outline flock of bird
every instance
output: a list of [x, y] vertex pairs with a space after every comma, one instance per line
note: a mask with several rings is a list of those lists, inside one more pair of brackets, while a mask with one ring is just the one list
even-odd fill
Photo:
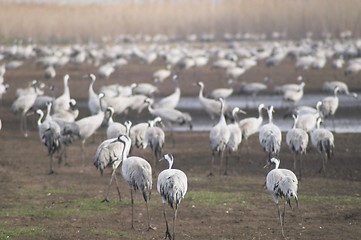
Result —
[[[323, 90], [333, 92], [333, 95], [319, 100], [315, 107], [297, 105], [303, 96], [306, 83], [300, 76], [297, 82], [274, 87], [274, 93], [282, 94], [282, 100], [294, 103], [287, 114], [294, 119], [293, 127], [286, 133], [286, 143], [294, 156], [294, 172], [279, 168], [282, 139], [281, 129], [273, 122], [274, 106], [267, 106], [263, 103], [258, 106], [258, 116], [250, 117], [238, 117], [246, 112], [237, 107], [231, 108], [227, 103], [227, 98], [233, 94], [251, 94], [254, 100], [261, 91], [267, 90], [267, 76], [264, 82], [241, 83], [239, 89], [235, 89], [235, 84], [244, 73], [263, 61], [269, 67], [278, 65], [288, 56], [295, 60], [295, 69], [322, 69], [329, 58], [333, 60], [332, 67], [344, 69], [346, 75], [357, 73], [361, 68], [361, 41], [339, 40], [314, 41], [310, 39], [304, 39], [299, 42], [265, 42], [260, 45], [243, 46], [235, 42], [228, 48], [197, 48], [190, 46], [171, 47], [170, 45], [152, 45], [148, 48], [135, 45], [129, 47], [116, 45], [102, 48], [95, 45], [78, 45], [61, 47], [41, 46], [36, 45], [4, 47], [0, 53], [0, 59], [10, 60], [0, 67], [0, 99], [10, 85], [6, 83], [6, 70], [21, 67], [21, 60], [35, 59], [36, 63], [44, 68], [44, 77], [48, 79], [56, 79], [56, 69], [69, 64], [88, 63], [98, 67], [98, 72], [83, 76], [89, 79], [88, 98], [87, 106], [91, 114], [78, 120], [79, 112], [76, 99], [72, 98], [69, 83], [72, 79], [67, 73], [63, 78], [63, 93], [57, 98], [53, 91], [51, 96], [44, 95], [45, 85], [33, 79], [26, 88], [16, 90], [16, 99], [12, 102], [11, 111], [20, 113], [20, 129], [26, 138], [28, 135], [27, 116], [36, 113], [39, 117], [37, 123], [40, 140], [46, 146], [49, 157], [49, 174], [53, 173], [53, 157], [57, 153], [59, 160], [67, 159], [67, 146], [80, 139], [81, 143], [81, 154], [83, 166], [86, 141], [106, 123], [106, 139], [98, 146], [94, 159], [94, 165], [102, 174], [107, 167], [112, 167], [112, 172], [104, 201], [109, 201], [108, 195], [114, 179], [120, 200], [121, 194], [116, 172], [120, 165], [123, 178], [129, 184], [132, 207], [132, 228], [134, 229], [134, 209], [133, 190], [140, 190], [147, 206], [148, 229], [152, 229], [148, 209], [148, 202], [152, 187], [152, 175], [159, 159], [169, 161], [169, 168], [158, 174], [157, 189], [161, 196], [163, 204], [168, 203], [174, 211], [173, 222], [173, 234], [169, 229], [165, 206], [163, 211], [166, 224], [166, 238], [175, 239], [174, 226], [179, 205], [188, 190], [186, 173], [172, 168], [174, 160], [172, 154], [161, 155], [165, 142], [165, 130], [173, 131], [173, 124], [188, 125], [191, 131], [193, 127], [192, 115], [177, 108], [182, 93], [178, 83], [180, 74], [190, 68], [206, 67], [223, 69], [229, 88], [214, 89], [208, 96], [204, 93], [205, 84], [201, 81], [194, 80], [194, 86], [199, 88], [198, 99], [203, 111], [208, 114], [213, 125], [209, 130], [209, 144], [212, 156], [209, 176], [214, 175], [213, 171], [216, 154], [220, 159], [219, 174], [228, 174], [228, 159], [232, 153], [239, 156], [241, 143], [246, 145], [248, 158], [249, 154], [248, 138], [257, 133], [260, 145], [266, 154], [266, 167], [274, 164], [275, 168], [267, 173], [266, 185], [278, 207], [280, 222], [283, 235], [285, 209], [278, 206], [279, 198], [284, 198], [286, 203], [291, 206], [290, 199], [294, 197], [298, 206], [297, 185], [302, 176], [302, 157], [311, 143], [322, 156], [322, 165], [321, 172], [325, 172], [327, 163], [334, 151], [334, 135], [330, 129], [320, 127], [320, 123], [329, 117], [333, 118], [339, 106], [338, 94], [343, 93], [357, 99], [357, 94], [350, 92], [346, 84], [340, 81], [325, 82]], [[103, 85], [97, 93], [93, 87], [98, 78], [109, 78], [117, 68], [124, 67], [135, 59], [143, 64], [152, 64], [157, 58], [165, 61], [167, 67], [154, 72], [150, 78], [154, 82], [134, 83], [130, 85], [115, 84]], [[127, 116], [130, 111], [138, 113], [146, 110], [154, 118], [135, 124], [128, 120], [123, 124], [115, 120], [115, 116]], [[159, 91], [158, 86], [169, 79], [174, 83], [174, 92], [156, 101], [154, 97]], [[151, 149], [155, 159], [149, 160], [136, 156], [129, 156], [134, 148], [144, 149], [148, 147]], [[263, 121], [263, 111], [268, 113], [268, 122]], [[171, 137], [174, 147], [175, 141], [172, 133]]]

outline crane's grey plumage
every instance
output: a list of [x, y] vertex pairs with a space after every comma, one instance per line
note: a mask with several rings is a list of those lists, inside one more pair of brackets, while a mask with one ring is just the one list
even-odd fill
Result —
[[99, 103], [98, 94], [96, 94], [93, 88], [93, 86], [96, 80], [96, 76], [93, 74], [88, 74], [88, 76], [91, 82], [90, 82], [88, 90], [88, 107], [91, 114], [94, 115], [98, 113], [100, 108]]
[[56, 112], [60, 110], [67, 110], [69, 109], [70, 95], [70, 90], [68, 84], [69, 79], [69, 75], [67, 74], [63, 77], [63, 81], [64, 87], [63, 94], [54, 100], [53, 111]]
[[103, 201], [109, 202], [108, 196], [110, 188], [113, 178], [115, 178], [119, 199], [121, 199], [121, 195], [118, 181], [116, 175], [116, 171], [124, 159], [128, 157], [130, 149], [127, 145], [122, 142], [123, 135], [118, 135], [117, 138], [108, 139], [102, 142], [98, 147], [95, 155], [94, 162], [93, 162], [95, 166], [100, 172], [103, 176], [103, 172], [106, 167], [111, 166], [112, 170], [111, 176], [106, 195]]
[[47, 147], [47, 151], [49, 156], [49, 174], [53, 174], [54, 172], [52, 166], [53, 156], [55, 152], [59, 152], [61, 148], [61, 144], [60, 139], [61, 136], [60, 129], [59, 125], [49, 117], [49, 113], [46, 115], [48, 116], [42, 123], [41, 121], [43, 120], [44, 114], [42, 110], [38, 109], [36, 112], [39, 116], [39, 118], [37, 124], [38, 126], [40, 139], [43, 144]]
[[281, 146], [282, 136], [281, 132], [278, 126], [276, 126], [273, 122], [273, 118], [272, 113], [273, 115], [274, 110], [273, 106], [269, 106], [267, 110], [269, 119], [269, 123], [265, 124], [259, 128], [259, 141], [264, 150], [267, 154], [267, 163], [269, 163], [270, 159], [274, 156], [278, 156], [280, 151]]
[[313, 110], [305, 113], [301, 114], [302, 111], [298, 112], [299, 119], [298, 120], [296, 124], [296, 128], [300, 128], [306, 131], [307, 132], [309, 132], [316, 127], [316, 124], [317, 120], [320, 116], [320, 108], [322, 104], [321, 100], [320, 102], [319, 100], [316, 105], [316, 109]]
[[[148, 161], [140, 157], [133, 156], [124, 159], [122, 165], [122, 175], [125, 180], [129, 185], [131, 197], [132, 211], [132, 222], [131, 226], [134, 230], [134, 205], [133, 190], [139, 190], [142, 194], [144, 200], [146, 204], [147, 212], [148, 226], [147, 230], [149, 229], [153, 229], [150, 224], [150, 219], [148, 205], [148, 201], [149, 201], [152, 188], [152, 170], [151, 166]], [[131, 147], [131, 141], [129, 137], [123, 135], [120, 141], [124, 143], [128, 149]]]
[[309, 139], [309, 137], [306, 131], [302, 129], [298, 128], [296, 128], [297, 120], [298, 122], [298, 117], [297, 115], [293, 115], [294, 121], [293, 127], [287, 132], [286, 137], [286, 142], [289, 148], [292, 152], [294, 155], [294, 169], [293, 169], [296, 173], [297, 165], [297, 160], [299, 163], [299, 168], [298, 170], [300, 181], [302, 177], [302, 155], [306, 154], [306, 150], [308, 145]]
[[[175, 225], [177, 214], [178, 208], [181, 201], [184, 197], [187, 191], [188, 187], [187, 176], [183, 171], [176, 169], [172, 169], [174, 159], [172, 154], [167, 154], [158, 161], [167, 160], [169, 164], [169, 168], [164, 170], [158, 175], [157, 184], [157, 190], [160, 194], [162, 199], [163, 207], [163, 215], [166, 223], [166, 227], [165, 238], [175, 239]], [[165, 207], [166, 201], [174, 211], [173, 222], [173, 238], [169, 231], [168, 221], [167, 220]]]
[[[248, 83], [244, 82], [242, 82], [238, 91], [238, 93], [245, 93], [246, 95], [246, 96], [250, 94], [252, 97], [253, 102], [255, 102], [255, 99], [258, 93], [266, 89], [267, 89], [267, 85], [263, 83], [255, 82]], [[247, 96], [246, 103], [247, 108], [249, 105], [248, 97]]]
[[161, 118], [163, 122], [167, 122], [170, 124], [177, 123], [181, 125], [186, 124], [188, 124], [191, 131], [192, 127], [192, 119], [190, 115], [186, 113], [184, 113], [176, 109], [166, 108], [159, 108], [155, 109], [151, 106], [151, 102], [148, 98], [145, 102], [149, 105], [148, 106], [149, 113], [156, 117], [160, 117]]
[[324, 82], [323, 87], [322, 85], [322, 90], [331, 92], [333, 93], [335, 88], [338, 87], [339, 89], [339, 93], [344, 93], [348, 96], [353, 96], [351, 97], [357, 98], [358, 97], [357, 93], [353, 92], [350, 92], [348, 87], [346, 83], [339, 81], [331, 81], [329, 82]]
[[[266, 179], [266, 185], [267, 189], [272, 195], [273, 199], [276, 204], [278, 208], [278, 213], [281, 226], [282, 236], [285, 238], [283, 227], [284, 225], [285, 208], [286, 202], [292, 209], [291, 203], [291, 199], [293, 196], [298, 207], [298, 192], [297, 194], [298, 186], [298, 180], [295, 174], [291, 171], [287, 169], [282, 169], [278, 168], [280, 163], [280, 160], [276, 158], [270, 158], [270, 163], [275, 163], [275, 168], [268, 173]], [[279, 203], [279, 198], [283, 198], [285, 200], [283, 210], [282, 212]]]
[[322, 168], [319, 170], [325, 173], [326, 169], [326, 164], [333, 154], [335, 145], [334, 142], [334, 136], [330, 130], [324, 128], [320, 128], [320, 124], [322, 120], [323, 119], [319, 118], [317, 120], [316, 128], [314, 129], [310, 132], [311, 142], [312, 144], [322, 156]]
[[177, 75], [173, 75], [173, 81], [175, 84], [176, 85], [175, 90], [173, 93], [161, 99], [157, 102], [153, 104], [153, 106], [155, 109], [160, 108], [169, 108], [173, 109], [177, 106], [180, 99], [181, 93], [177, 78], [179, 77]]
[[21, 131], [24, 135], [26, 137], [28, 136], [26, 115], [30, 109], [31, 109], [36, 99], [38, 94], [37, 95], [36, 85], [37, 81], [35, 79], [31, 84], [30, 91], [25, 91], [16, 95], [18, 96], [16, 99], [13, 103], [11, 107], [12, 111], [15, 113], [21, 112], [20, 123], [20, 129]]
[[[104, 112], [101, 108], [98, 113], [96, 115], [88, 116], [76, 121], [77, 126], [78, 124], [79, 130], [79, 135], [82, 141], [81, 146], [82, 160], [83, 165], [84, 163], [84, 153], [85, 143], [88, 138], [95, 133], [96, 130], [102, 125], [104, 118]], [[101, 100], [104, 96], [104, 94], [100, 93], [98, 97], [101, 105]]]
[[221, 105], [220, 113], [220, 117], [219, 121], [216, 125], [211, 128], [209, 136], [210, 140], [210, 145], [212, 153], [211, 166], [210, 173], [209, 175], [213, 176], [213, 167], [215, 155], [217, 152], [220, 156], [220, 172], [222, 171], [223, 157], [225, 149], [230, 137], [230, 132], [225, 119], [224, 114], [224, 100], [220, 98], [219, 101]]
[[129, 131], [131, 124], [131, 122], [130, 121], [126, 121], [126, 122], [124, 125], [118, 122], [114, 122], [113, 117], [114, 109], [111, 107], [107, 107], [106, 113], [107, 112], [109, 112], [108, 121], [108, 126], [106, 132], [107, 138], [109, 139], [118, 137], [121, 134], [125, 135], [129, 135]]
[[232, 112], [233, 117], [235, 121], [236, 122], [227, 125], [228, 129], [229, 129], [230, 135], [229, 139], [226, 145], [226, 149], [228, 150], [226, 154], [226, 163], [225, 170], [224, 174], [227, 175], [228, 167], [228, 159], [232, 152], [237, 152], [238, 150], [238, 146], [241, 144], [242, 140], [242, 132], [239, 126], [238, 121], [237, 113], [242, 113], [246, 114], [247, 113], [237, 107], [235, 107]]
[[221, 109], [221, 103], [217, 100], [204, 97], [204, 92], [203, 94], [204, 88], [204, 84], [203, 82], [199, 82], [196, 84], [200, 87], [199, 94], [198, 98], [204, 110], [208, 113], [211, 118], [212, 119], [216, 118], [215, 117], [220, 115]]
[[145, 135], [143, 141], [143, 149], [144, 149], [148, 146], [148, 144], [151, 149], [154, 156], [154, 162], [153, 167], [155, 167], [158, 159], [160, 158], [165, 141], [165, 134], [163, 130], [159, 127], [154, 125], [156, 122], [152, 120], [149, 121], [148, 122], [148, 127], [145, 132]]
[[258, 132], [260, 127], [261, 126], [263, 121], [262, 111], [265, 107], [263, 103], [258, 106], [258, 117], [253, 117], [245, 118], [239, 121], [238, 123], [242, 133], [242, 140], [246, 141], [247, 153], [249, 156], [249, 151], [248, 138], [252, 135]]
[[[145, 137], [146, 131], [147, 130], [149, 126], [149, 122], [144, 122], [133, 125], [130, 129], [130, 133], [129, 134], [132, 141], [132, 146], [134, 146], [138, 148], [142, 148], [143, 146], [143, 142]], [[161, 122], [161, 118], [160, 117], [156, 117], [153, 121], [152, 119], [154, 127], [157, 123]]]
[[339, 89], [337, 86], [334, 90], [334, 96], [330, 96], [326, 97], [321, 100], [322, 104], [320, 107], [320, 111], [322, 115], [323, 118], [331, 117], [332, 118], [332, 122], [333, 128], [335, 131], [334, 117], [339, 105], [339, 100], [338, 95]]

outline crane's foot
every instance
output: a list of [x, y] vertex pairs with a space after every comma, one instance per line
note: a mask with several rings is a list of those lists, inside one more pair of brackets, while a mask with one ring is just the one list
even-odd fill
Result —
[[105, 202], [109, 203], [110, 202], [108, 198], [105, 198], [100, 202], [104, 203]]
[[172, 237], [168, 230], [165, 232], [165, 238], [163, 239], [167, 239], [172, 240]]
[[149, 225], [151, 226], [147, 226], [149, 227], [145, 230], [148, 231], [153, 230], [157, 230], [157, 228], [153, 226]]
[[211, 177], [213, 177], [215, 175], [211, 172], [206, 176]]
[[48, 173], [48, 175], [51, 175], [55, 173], [53, 170], [50, 170]]

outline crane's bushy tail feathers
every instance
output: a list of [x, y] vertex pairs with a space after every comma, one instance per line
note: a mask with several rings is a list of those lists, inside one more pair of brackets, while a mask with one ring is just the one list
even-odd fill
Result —
[[50, 155], [56, 153], [54, 152], [59, 152], [60, 148], [61, 148], [60, 137], [60, 136], [54, 129], [50, 128], [46, 130], [42, 136], [42, 140], [43, 144], [47, 147], [48, 153]]

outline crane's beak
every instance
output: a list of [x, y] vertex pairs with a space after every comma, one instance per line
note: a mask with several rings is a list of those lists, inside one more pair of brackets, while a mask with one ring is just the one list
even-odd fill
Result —
[[163, 160], [165, 160], [165, 158], [163, 157], [159, 159], [159, 162]]
[[247, 114], [247, 112], [243, 110], [240, 109], [238, 112], [243, 114]]

